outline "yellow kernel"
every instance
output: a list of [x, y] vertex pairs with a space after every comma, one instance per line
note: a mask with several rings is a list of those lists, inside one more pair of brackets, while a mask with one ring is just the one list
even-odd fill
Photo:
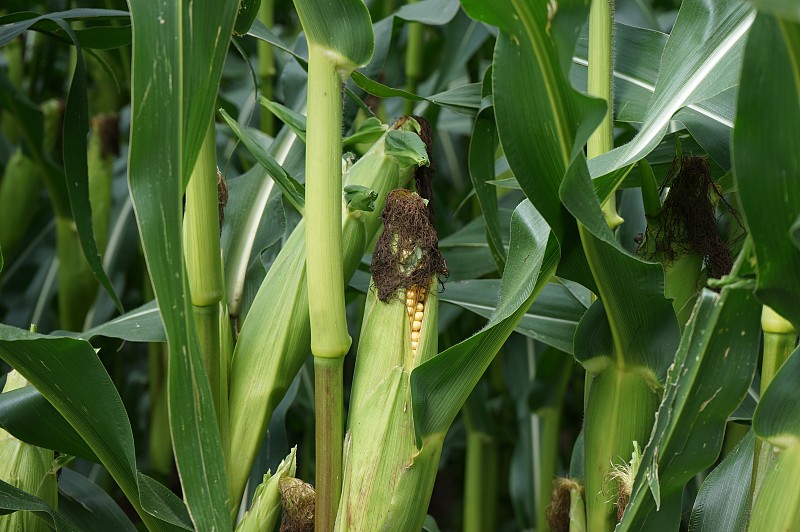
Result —
[[417, 330], [413, 331], [412, 330], [411, 337], [412, 341], [412, 345], [413, 347], [413, 342], [417, 342], [418, 341], [420, 336], [420, 332]]
[[418, 321], [414, 320], [412, 324], [412, 331], [420, 331], [422, 323], [420, 322], [422, 321]]
[[423, 318], [423, 312], [421, 311], [417, 311], [414, 315], [414, 319], [415, 321], [419, 321], [421, 322]]
[[406, 302], [407, 307], [413, 307], [415, 303], [413, 299], [407, 299]]
[[411, 346], [412, 344], [412, 350], [416, 351], [418, 347], [418, 341], [412, 341]]
[[424, 307], [423, 303], [417, 303], [416, 305], [416, 309], [419, 313], [420, 312], [424, 311]]

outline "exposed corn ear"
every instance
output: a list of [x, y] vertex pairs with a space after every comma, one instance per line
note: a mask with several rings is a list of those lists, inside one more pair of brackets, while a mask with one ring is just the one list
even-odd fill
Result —
[[[54, 508], [57, 503], [57, 484], [53, 464], [54, 455], [53, 451], [33, 446], [19, 440], [0, 428], [0, 479], [26, 492], [36, 496]], [[21, 531], [44, 532], [49, 530], [48, 525], [31, 511], [18, 511], [11, 514], [0, 516], [0, 532], [14, 532]], [[4, 392], [24, 387], [28, 384], [15, 370], [8, 374]]]
[[[255, 456], [266, 431], [270, 417], [310, 352], [310, 329], [305, 266], [305, 224], [301, 220], [273, 263], [254, 300], [242, 326], [231, 362], [230, 387], [231, 449], [228, 462], [229, 490], [233, 507], [238, 505]], [[401, 119], [392, 126], [361, 159], [354, 164], [344, 177], [345, 185], [358, 185], [370, 188], [377, 193], [374, 212], [344, 209], [342, 222], [345, 281], [350, 279], [380, 224], [380, 214], [390, 189], [410, 184], [413, 171], [417, 166], [428, 163], [425, 145], [414, 132], [420, 128], [414, 119]]]
[[436, 290], [439, 275], [446, 273], [427, 214], [427, 207], [420, 197], [406, 191], [395, 191], [389, 197], [383, 216], [385, 228], [375, 247], [372, 266], [373, 282], [367, 297], [352, 389], [348, 430], [345, 440], [342, 495], [335, 530], [421, 530], [435, 478], [441, 446], [433, 441], [419, 449], [415, 437], [410, 379], [412, 369], [436, 355], [438, 348], [438, 301]]
[[274, 474], [269, 471], [263, 476], [263, 481], [256, 489], [251, 506], [236, 529], [237, 532], [273, 531], [281, 514], [281, 493], [278, 485], [283, 478], [294, 477], [296, 470], [296, 453], [297, 447], [295, 446], [277, 468]]
[[438, 299], [436, 295], [436, 279], [432, 278], [418, 339], [412, 341], [407, 308], [401, 291], [385, 304], [371, 288], [367, 298], [351, 394], [348, 429], [345, 439], [342, 493], [335, 530], [420, 530], [424, 519], [436, 474], [441, 448], [434, 445], [418, 450], [415, 439], [410, 380], [412, 369], [436, 354], [438, 349]]

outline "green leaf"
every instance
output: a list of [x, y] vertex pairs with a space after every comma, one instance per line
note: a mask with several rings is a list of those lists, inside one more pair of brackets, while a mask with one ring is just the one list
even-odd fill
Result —
[[336, 2], [329, 2], [322, 0], [295, 0], [295, 6], [310, 47], [319, 47], [336, 56], [337, 68], [348, 74], [353, 70], [368, 63], [372, 55], [374, 47], [372, 25], [368, 9], [361, 0], [343, 0]]
[[99, 463], [100, 461], [81, 436], [59, 412], [49, 403], [47, 399], [32, 386], [26, 386], [18, 389], [0, 394], [0, 427], [24, 442], [40, 447], [83, 458]]
[[237, 35], [243, 35], [248, 31], [258, 14], [261, 3], [261, 0], [242, 0], [240, 3], [238, 12], [234, 26], [234, 33]]
[[477, 83], [467, 84], [457, 88], [425, 97], [400, 89], [393, 88], [368, 78], [360, 72], [354, 71], [351, 76], [355, 84], [368, 93], [383, 98], [398, 97], [413, 101], [427, 101], [459, 113], [473, 115], [480, 106], [480, 92], [481, 84]]
[[749, 512], [750, 489], [755, 442], [755, 434], [751, 429], [734, 449], [705, 479], [696, 497], [689, 521], [689, 532], [715, 532], [719, 531], [746, 532]]
[[523, 201], [513, 213], [511, 225], [511, 244], [499, 294], [499, 303], [487, 326], [469, 338], [450, 348], [414, 369], [411, 374], [414, 420], [418, 446], [427, 439], [433, 437], [443, 437], [476, 384], [494, 357], [553, 274], [560, 258], [557, 243], [544, 219], [528, 201]]
[[451, 21], [458, 11], [459, 7], [458, 1], [454, 0], [423, 0], [418, 2], [402, 5], [393, 15], [397, 17], [409, 22], [419, 22], [426, 25], [444, 25]]
[[[262, 96], [259, 99], [259, 103], [266, 108], [285, 124], [305, 143], [306, 124], [306, 120], [305, 116], [279, 103], [268, 100]], [[220, 111], [226, 115], [225, 111]]]
[[136, 528], [112, 498], [99, 486], [82, 475], [68, 468], [61, 468], [58, 482], [59, 498], [58, 504], [59, 512], [85, 532], [105, 532], [111, 529], [122, 532], [134, 532]]
[[253, 133], [242, 127], [221, 108], [220, 113], [237, 136], [261, 165], [267, 170], [286, 198], [296, 210], [303, 214], [305, 207], [305, 188], [288, 174], [268, 151], [262, 146]]
[[[493, 111], [492, 107], [486, 107], [479, 112], [475, 120], [470, 141], [468, 156], [468, 165], [470, 178], [486, 224], [486, 236], [492, 256], [497, 266], [498, 272], [502, 272], [505, 267], [506, 254], [500, 231], [498, 213], [497, 190], [488, 183], [495, 178], [495, 154], [498, 141]], [[484, 75], [484, 88], [491, 83], [491, 69]], [[485, 88], [484, 93], [489, 91]]]
[[21, 490], [1, 480], [0, 481], [0, 515], [7, 514], [14, 511], [25, 510], [34, 512], [58, 532], [68, 532], [80, 530], [52, 508], [40, 499]]
[[371, 117], [360, 124], [356, 132], [352, 135], [345, 137], [342, 142], [344, 147], [350, 146], [355, 144], [366, 143], [372, 144], [380, 138], [386, 130], [385, 127], [377, 117]]
[[112, 299], [120, 313], [124, 312], [123, 306], [103, 268], [92, 226], [92, 209], [89, 198], [88, 166], [87, 159], [87, 136], [89, 129], [87, 85], [87, 78], [82, 49], [70, 27], [62, 20], [57, 20], [58, 24], [72, 39], [76, 49], [76, 62], [64, 111], [64, 122], [63, 149], [64, 169], [71, 209], [84, 256], [94, 276]]
[[183, 255], [182, 232], [182, 202], [183, 192], [212, 117], [222, 68], [235, 18], [237, 2], [201, 0], [161, 3], [155, 0], [130, 2], [133, 25], [133, 56], [131, 124], [128, 180], [143, 246], [157, 301], [161, 309], [169, 345], [168, 390], [170, 421], [175, 455], [184, 495], [195, 526], [200, 529], [224, 530], [230, 526], [224, 461], [217, 424], [209, 421], [216, 419], [211, 393], [196, 334]]
[[[604, 113], [604, 105], [575, 91], [567, 79], [578, 31], [587, 17], [587, 3], [579, 1], [558, 2], [558, 15], [550, 19], [548, 4], [541, 2], [532, 4], [507, 1], [489, 4], [475, 0], [461, 2], [465, 10], [471, 17], [501, 28], [495, 47], [492, 71], [494, 110], [500, 141], [509, 164], [523, 191], [551, 227], [561, 246], [562, 260], [560, 274], [590, 287], [593, 283], [581, 248], [574, 220], [564, 211], [558, 196], [558, 188], [574, 153], [583, 147], [590, 133], [600, 122]], [[532, 98], [538, 99], [538, 105], [522, 105]]]
[[36, 29], [50, 21], [50, 28], [54, 28], [51, 21], [102, 19], [113, 20], [123, 18], [127, 19], [129, 15], [126, 11], [99, 9], [83, 9], [74, 9], [40, 15], [34, 12], [19, 12], [0, 17], [0, 47], [4, 46], [14, 38], [31, 28]]
[[770, 13], [776, 16], [796, 22], [800, 22], [800, 5], [793, 0], [750, 0], [750, 2], [762, 12], [766, 13]]
[[677, 19], [664, 49], [653, 97], [639, 132], [630, 142], [588, 162], [592, 177], [602, 176], [638, 160], [654, 149], [663, 137], [674, 114], [687, 105], [704, 100], [735, 84], [744, 39], [755, 17], [754, 10], [745, 3], [725, 0], [689, 0], [683, 2]]
[[[619, 527], [619, 531], [638, 530], [671, 530], [679, 527], [683, 488], [695, 475], [713, 464], [721, 450], [726, 422], [747, 393], [757, 363], [760, 341], [760, 307], [748, 284], [726, 286], [719, 295], [707, 290], [701, 294], [684, 332], [674, 363], [670, 369], [651, 438], [643, 454], [641, 467], [636, 478], [629, 503]], [[657, 485], [661, 505], [650, 494]]]
[[560, 192], [562, 203], [581, 224], [582, 238], [598, 290], [599, 299], [589, 310], [577, 330], [575, 340], [575, 356], [587, 369], [595, 373], [612, 364], [618, 367], [639, 368], [655, 387], [662, 381], [678, 345], [680, 336], [677, 319], [670, 303], [664, 296], [664, 275], [662, 266], [657, 263], [648, 263], [628, 254], [620, 245], [607, 225], [600, 207], [601, 199], [596, 195], [582, 153], [573, 163], [563, 181]]
[[792, 323], [800, 331], [800, 308], [797, 304], [800, 293], [800, 251], [791, 240], [790, 232], [800, 213], [800, 163], [796, 155], [800, 150], [800, 46], [800, 24], [777, 21], [768, 15], [759, 15], [748, 39], [742, 73], [742, 82], [738, 95], [736, 123], [733, 138], [734, 179], [746, 225], [753, 240], [758, 267], [756, 293], [760, 300]]
[[[157, 530], [170, 530], [167, 525], [152, 518], [147, 499], [140, 496], [136, 467], [133, 435], [122, 400], [93, 348], [87, 341], [68, 338], [48, 337], [0, 324], [0, 356], [14, 368], [44, 396], [54, 409], [38, 409], [38, 415], [52, 418], [56, 411], [71, 425], [106, 468], [149, 528]], [[67, 434], [64, 441], [74, 442], [75, 438]], [[53, 427], [63, 427], [62, 421], [55, 421]], [[47, 435], [50, 442], [59, 435]]]
[[426, 145], [418, 133], [410, 131], [398, 130], [390, 130], [386, 138], [385, 145], [386, 153], [392, 157], [403, 167], [411, 166], [416, 167], [426, 166], [430, 165]]
[[100, 336], [134, 342], [166, 342], [166, 337], [160, 311], [155, 300], [147, 303], [142, 306], [112, 320], [81, 333], [73, 333], [68, 335], [81, 338], [88, 339]]
[[[565, 352], [569, 354], [573, 354], [573, 339], [576, 328], [587, 309], [564, 285], [552, 282], [546, 285], [516, 326], [515, 331]], [[446, 284], [445, 290], [439, 296], [440, 301], [451, 303], [489, 319], [495, 311], [501, 281], [493, 279], [476, 279]]]
[[[636, 123], [644, 123], [655, 89], [662, 55], [669, 36], [658, 31], [616, 23], [613, 30], [614, 46], [614, 104], [615, 120]], [[729, 167], [729, 139], [733, 125], [734, 101], [732, 89], [724, 90], [733, 80], [728, 76], [714, 77], [715, 87], [723, 92], [709, 99], [689, 104], [674, 116], [673, 120], [682, 122], [703, 147], [721, 165]], [[578, 41], [571, 71], [571, 79], [576, 88], [585, 92], [587, 84], [588, 46], [588, 26], [585, 26]]]
[[359, 185], [348, 185], [344, 187], [344, 198], [347, 204], [348, 211], [358, 211], [373, 212], [375, 209], [375, 202], [378, 197], [378, 193], [367, 187]]

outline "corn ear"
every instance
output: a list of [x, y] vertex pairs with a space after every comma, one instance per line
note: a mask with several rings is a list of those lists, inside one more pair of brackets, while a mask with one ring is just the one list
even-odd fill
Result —
[[17, 150], [8, 161], [0, 185], [0, 247], [6, 256], [7, 260], [13, 257], [25, 234], [35, 212], [35, 204], [40, 194], [41, 186], [38, 176], [38, 169], [35, 163], [23, 154], [21, 150]]
[[[249, 473], [272, 414], [310, 352], [310, 324], [306, 281], [305, 224], [302, 220], [292, 233], [267, 273], [244, 321], [231, 361], [229, 407], [231, 427], [231, 448], [228, 465], [230, 495], [234, 508], [241, 498]], [[413, 119], [397, 122], [367, 153], [352, 166], [344, 178], [345, 186], [356, 185], [367, 187], [377, 193], [374, 212], [343, 209], [342, 223], [345, 283], [352, 276], [366, 248], [380, 225], [380, 213], [389, 191], [409, 183], [415, 166], [428, 163], [424, 143], [415, 135], [419, 146], [409, 149], [417, 158], [401, 158], [396, 150], [387, 147], [387, 139], [419, 127]]]
[[[16, 487], [41, 499], [55, 509], [57, 501], [57, 484], [53, 464], [54, 455], [53, 451], [33, 446], [19, 440], [0, 428], [0, 479]], [[11, 514], [0, 516], [0, 532], [15, 532], [19, 531], [44, 532], [49, 530], [48, 525], [31, 511], [18, 511]], [[24, 387], [28, 384], [15, 370], [8, 374], [4, 392]]]
[[[426, 290], [423, 314], [417, 348], [413, 349], [412, 330], [413, 316], [409, 316], [407, 293], [401, 289], [387, 304], [379, 299], [374, 288], [368, 292], [351, 394], [348, 429], [345, 440], [342, 495], [336, 521], [336, 530], [421, 530], [437, 470], [441, 446], [429, 441], [418, 450], [415, 437], [410, 380], [411, 371], [418, 365], [434, 356], [438, 349], [438, 313], [437, 280], [435, 276]], [[420, 302], [413, 300], [415, 310]]]
[[238, 526], [235, 532], [273, 531], [281, 514], [281, 496], [279, 485], [281, 479], [294, 476], [296, 472], [296, 453], [297, 447], [295, 446], [277, 468], [274, 474], [269, 471], [263, 476], [263, 481], [256, 489], [251, 506]]

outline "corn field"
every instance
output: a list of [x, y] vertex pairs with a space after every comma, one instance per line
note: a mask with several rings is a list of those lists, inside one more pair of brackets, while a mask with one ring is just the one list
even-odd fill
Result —
[[800, 530], [800, 6], [793, 0], [96, 0], [2, 0], [0, 18], [0, 531], [298, 531], [775, 532]]

